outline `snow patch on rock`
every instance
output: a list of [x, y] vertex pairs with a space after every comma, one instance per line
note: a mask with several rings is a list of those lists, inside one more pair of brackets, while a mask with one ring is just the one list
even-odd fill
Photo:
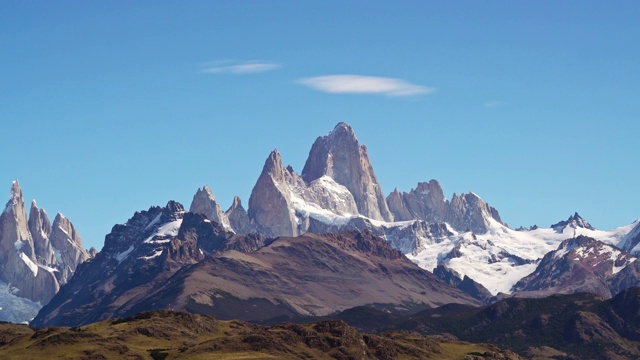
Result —
[[116, 260], [120, 263], [122, 263], [123, 260], [127, 258], [134, 249], [134, 245], [130, 245], [130, 247], [126, 250], [123, 252], [117, 254], [116, 256]]
[[33, 274], [34, 277], [36, 277], [38, 272], [38, 265], [34, 263], [31, 259], [22, 252], [20, 252], [19, 256], [22, 261], [27, 265]]

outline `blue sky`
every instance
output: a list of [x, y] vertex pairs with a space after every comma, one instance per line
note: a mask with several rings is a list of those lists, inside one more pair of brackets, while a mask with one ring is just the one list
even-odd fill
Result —
[[407, 192], [419, 182], [438, 178], [446, 194], [474, 191], [496, 208], [511, 226], [549, 225], [577, 212], [602, 230], [624, 225], [640, 217], [638, 171], [640, 96], [640, 4], [636, 1], [402, 1], [208, 1], [170, 2], [0, 1], [0, 6], [0, 116], [1, 126], [0, 189], [6, 189], [3, 202], [8, 199], [11, 181], [18, 178], [28, 202], [32, 197], [53, 216], [59, 210], [73, 221], [88, 246], [100, 247], [114, 223], [124, 223], [134, 212], [175, 199], [188, 207], [196, 189], [208, 183], [225, 209], [238, 194], [245, 205], [268, 153], [276, 147], [299, 173], [314, 139], [329, 132], [340, 120], [349, 123], [369, 150], [372, 163], [385, 195], [395, 188]]

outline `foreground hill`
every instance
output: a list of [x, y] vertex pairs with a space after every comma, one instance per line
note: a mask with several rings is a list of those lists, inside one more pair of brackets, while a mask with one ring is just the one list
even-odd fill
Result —
[[428, 310], [409, 316], [393, 314], [370, 308], [362, 307], [348, 310], [337, 316], [351, 325], [367, 331], [414, 331], [425, 335], [449, 333], [464, 341], [489, 343], [512, 350], [522, 355], [542, 359], [640, 359], [640, 288], [629, 288], [611, 299], [605, 300], [601, 297], [585, 293], [552, 296], [545, 298], [509, 298], [481, 308], [454, 304]]
[[466, 343], [399, 332], [376, 335], [364, 334], [340, 320], [330, 320], [306, 325], [284, 324], [268, 327], [237, 321], [220, 321], [209, 317], [182, 312], [165, 311], [144, 312], [130, 318], [107, 320], [76, 328], [54, 327], [35, 330], [24, 325], [0, 323], [0, 351], [3, 359], [59, 359], [238, 359], [463, 359], [466, 355], [470, 359], [520, 359], [517, 355], [509, 351], [502, 351], [491, 345]]

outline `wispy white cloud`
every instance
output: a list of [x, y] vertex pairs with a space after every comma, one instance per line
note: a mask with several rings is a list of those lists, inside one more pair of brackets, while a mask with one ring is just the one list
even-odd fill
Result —
[[484, 107], [491, 108], [497, 108], [505, 106], [507, 103], [503, 101], [496, 100], [492, 100], [490, 101], [486, 101], [483, 105]]
[[260, 61], [234, 62], [226, 61], [220, 61], [216, 62], [203, 63], [201, 71], [202, 73], [215, 74], [251, 74], [262, 73], [278, 69], [282, 65], [275, 63]]
[[401, 79], [381, 77], [354, 75], [332, 75], [322, 76], [300, 79], [297, 82], [313, 89], [329, 93], [348, 94], [381, 94], [393, 97], [404, 96], [408, 96], [433, 93], [436, 89], [431, 87], [427, 87], [410, 83]]

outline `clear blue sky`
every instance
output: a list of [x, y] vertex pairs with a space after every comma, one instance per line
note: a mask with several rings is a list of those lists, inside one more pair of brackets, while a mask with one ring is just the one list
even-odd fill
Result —
[[419, 182], [437, 178], [447, 194], [474, 191], [496, 208], [511, 226], [550, 225], [577, 211], [596, 227], [606, 229], [624, 225], [640, 217], [639, 125], [640, 105], [640, 2], [634, 1], [258, 1], [1, 1], [0, 6], [0, 122], [1, 126], [0, 201], [7, 202], [12, 179], [19, 179], [27, 201], [33, 198], [53, 217], [58, 210], [73, 220], [87, 246], [102, 247], [104, 237], [115, 223], [123, 223], [137, 211], [175, 199], [188, 207], [196, 189], [208, 183], [225, 209], [238, 194], [245, 204], [269, 152], [276, 147], [299, 173], [314, 140], [340, 121], [348, 122], [369, 150], [372, 163], [385, 195], [395, 188], [407, 192]]

